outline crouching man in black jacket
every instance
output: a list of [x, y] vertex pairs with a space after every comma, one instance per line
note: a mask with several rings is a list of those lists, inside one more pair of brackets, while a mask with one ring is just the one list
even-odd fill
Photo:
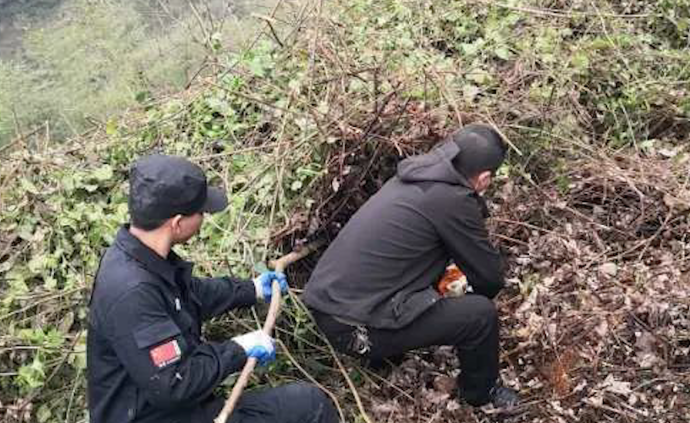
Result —
[[[484, 221], [488, 214], [481, 195], [488, 187], [494, 173], [504, 160], [505, 148], [500, 136], [489, 126], [474, 124], [456, 132], [443, 144], [427, 154], [406, 159], [399, 164], [397, 174], [357, 211], [322, 256], [307, 285], [304, 300], [312, 310], [319, 326], [334, 346], [341, 351], [376, 363], [412, 349], [434, 345], [454, 345], [462, 367], [458, 380], [459, 395], [470, 404], [477, 406], [491, 402], [498, 407], [511, 407], [519, 401], [516, 392], [498, 384], [498, 357], [499, 341], [497, 311], [491, 299], [504, 287], [501, 257], [489, 241]], [[466, 275], [474, 293], [456, 298], [442, 298], [435, 286], [451, 259]]]
[[[251, 332], [224, 342], [204, 342], [201, 337], [201, 323], [234, 308], [254, 305], [257, 301], [270, 302], [272, 281], [277, 280], [284, 292], [288, 289], [285, 274], [267, 272], [252, 281], [226, 277], [199, 279], [192, 276], [192, 264], [179, 258], [171, 249], [173, 245], [186, 242], [199, 231], [205, 213], [221, 212], [228, 204], [224, 191], [209, 187], [201, 169], [183, 158], [157, 155], [140, 159], [131, 169], [129, 205], [131, 224], [120, 229], [113, 244], [103, 256], [91, 298], [87, 351], [89, 412], [91, 423], [145, 422], [150, 423], [211, 423], [222, 408], [225, 399], [214, 396], [213, 391], [228, 375], [241, 369], [249, 357], [256, 357], [262, 364], [275, 358], [273, 339], [261, 331]], [[264, 391], [244, 394], [228, 422], [235, 423], [334, 423], [338, 421], [334, 407], [322, 392], [314, 386], [296, 383]]]

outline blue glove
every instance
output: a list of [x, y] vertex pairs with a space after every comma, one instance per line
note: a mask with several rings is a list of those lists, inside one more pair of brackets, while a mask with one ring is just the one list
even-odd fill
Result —
[[288, 285], [285, 273], [269, 271], [261, 274], [261, 275], [254, 279], [254, 283], [256, 292], [257, 299], [267, 303], [271, 301], [272, 293], [272, 285], [273, 281], [277, 281], [279, 284], [281, 293], [284, 294], [288, 292]]
[[261, 330], [255, 331], [232, 338], [232, 340], [241, 346], [244, 350], [247, 357], [253, 357], [257, 359], [259, 364], [264, 365], [274, 360], [276, 356], [275, 353], [274, 339]]

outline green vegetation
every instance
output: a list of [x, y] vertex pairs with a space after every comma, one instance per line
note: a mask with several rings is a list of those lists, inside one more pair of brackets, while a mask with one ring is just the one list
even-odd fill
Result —
[[[124, 2], [113, 0], [94, 2], [83, 0], [72, 0], [64, 3], [54, 20], [43, 28], [32, 29], [25, 35], [22, 53], [0, 62], [0, 145], [37, 129], [57, 140], [77, 136], [87, 129], [118, 115], [124, 109], [152, 101], [151, 93], [175, 92], [183, 88], [200, 69], [206, 53], [220, 42], [235, 43], [241, 40], [241, 25], [228, 23], [224, 26], [207, 18], [201, 5], [194, 9], [186, 6], [172, 7], [179, 2], [173, 2], [162, 10], [146, 10], [142, 1]], [[158, 20], [145, 14], [158, 14]], [[198, 18], [191, 10], [199, 12]]]
[[[213, 73], [176, 95], [154, 96], [156, 80], [181, 85], [189, 79], [178, 62], [192, 63], [199, 50], [158, 51], [161, 39], [147, 40], [131, 11], [101, 14], [96, 9], [68, 25], [55, 28], [50, 42], [39, 34], [33, 35], [28, 56], [49, 66], [35, 71], [4, 64], [0, 76], [7, 83], [0, 91], [0, 137], [14, 132], [13, 109], [25, 130], [61, 115], [79, 133], [86, 115], [101, 117], [93, 133], [43, 148], [37, 133], [27, 147], [19, 145], [4, 153], [0, 183], [0, 291], [0, 400], [8, 417], [21, 419], [22, 412], [41, 423], [85, 421], [84, 343], [89, 290], [101, 253], [126, 218], [126, 172], [134, 157], [156, 150], [192, 157], [228, 188], [231, 198], [230, 211], [212, 218], [196, 241], [182, 250], [206, 274], [228, 271], [246, 276], [264, 264], [273, 249], [291, 245], [298, 240], [334, 231], [389, 176], [399, 157], [427, 149], [459, 124], [478, 120], [495, 122], [514, 146], [510, 163], [500, 173], [525, 189], [551, 182], [561, 194], [572, 188], [570, 164], [598, 154], [672, 152], [677, 167], [687, 169], [686, 143], [690, 126], [690, 4], [689, 0], [633, 1], [622, 7], [618, 1], [577, 2], [578, 6], [559, 8], [568, 2], [541, 0], [519, 2], [358, 0], [299, 5], [285, 4], [278, 16], [262, 19], [263, 34], [241, 51], [229, 52], [219, 44], [212, 48]], [[362, 421], [338, 367], [300, 305], [291, 300], [280, 322], [279, 336], [286, 345], [276, 364], [256, 380], [259, 385], [304, 376], [292, 360], [336, 394], [349, 421]], [[249, 313], [213, 322], [209, 336], [225, 337], [239, 326], [255, 325], [255, 316]], [[107, 115], [139, 98], [144, 104], [118, 119]], [[184, 43], [185, 29], [170, 28], [165, 43]], [[77, 27], [87, 21], [99, 29], [86, 40]], [[308, 268], [297, 266], [290, 277], [300, 287]], [[371, 388], [360, 369], [355, 370], [357, 387]], [[533, 274], [524, 289], [526, 297], [539, 282]], [[73, 132], [55, 123], [61, 134]]]

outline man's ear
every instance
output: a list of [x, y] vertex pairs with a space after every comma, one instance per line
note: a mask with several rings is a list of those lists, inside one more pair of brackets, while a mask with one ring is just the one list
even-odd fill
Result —
[[169, 219], [168, 223], [172, 229], [172, 233], [175, 234], [179, 233], [181, 230], [181, 220], [183, 219], [183, 215], [179, 214]]
[[488, 189], [492, 179], [492, 172], [487, 170], [480, 173], [477, 177], [477, 184], [476, 191], [480, 193], [482, 193]]

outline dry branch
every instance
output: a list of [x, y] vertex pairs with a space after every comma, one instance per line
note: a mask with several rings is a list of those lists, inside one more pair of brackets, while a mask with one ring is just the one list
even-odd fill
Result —
[[[217, 423], [226, 423], [228, 419], [235, 407], [257, 363], [257, 359], [253, 357], [249, 357], [237, 381], [233, 387], [231, 394], [225, 403], [223, 408], [214, 421]], [[271, 336], [279, 311], [282, 297], [278, 282], [274, 281], [272, 285], [272, 295], [267, 316], [262, 329], [267, 335]], [[314, 243], [303, 247], [284, 256], [272, 263], [276, 272], [284, 272], [289, 265], [305, 257], [315, 250], [319, 248], [320, 243]]]

